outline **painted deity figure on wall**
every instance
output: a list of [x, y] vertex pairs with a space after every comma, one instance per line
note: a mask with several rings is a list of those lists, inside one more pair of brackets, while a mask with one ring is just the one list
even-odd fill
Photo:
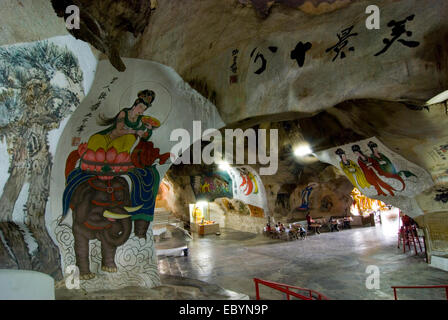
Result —
[[251, 194], [257, 194], [258, 192], [258, 184], [254, 175], [246, 169], [244, 168], [238, 168], [237, 170], [239, 171], [242, 182], [239, 187], [242, 192], [247, 196]]
[[367, 181], [369, 183], [376, 189], [378, 195], [382, 195], [387, 196], [388, 194], [383, 190], [386, 190], [392, 197], [396, 194], [393, 192], [398, 190], [387, 183], [378, 176], [380, 176], [391, 179], [395, 179], [401, 183], [402, 187], [399, 191], [403, 191], [405, 187], [405, 184], [402, 178], [395, 174], [391, 174], [382, 170], [379, 163], [374, 158], [365, 156], [361, 149], [359, 145], [353, 145], [352, 150], [354, 154], [358, 156], [358, 164], [362, 170]]
[[[155, 99], [155, 93], [149, 89], [140, 92], [132, 107], [123, 109], [112, 119], [103, 119], [102, 124], [110, 127], [91, 136], [87, 143], [82, 144], [68, 156], [65, 169], [66, 185], [63, 196], [63, 218], [67, 215], [70, 207], [73, 213], [73, 224], [72, 228], [75, 242], [76, 263], [80, 270], [81, 279], [87, 280], [94, 277], [89, 268], [89, 240], [97, 239], [101, 242], [102, 252], [102, 271], [118, 272], [114, 261], [116, 249], [127, 241], [132, 229], [130, 224], [134, 221], [134, 233], [139, 238], [145, 238], [150, 223], [153, 219], [155, 203], [160, 181], [156, 160], [162, 165], [169, 159], [170, 153], [161, 154], [149, 139], [154, 129], [160, 126], [159, 120], [142, 115]], [[131, 185], [122, 177], [126, 176], [131, 180]]]
[[[84, 161], [82, 169], [95, 171], [100, 169], [103, 173], [113, 169], [114, 172], [125, 171], [132, 167], [130, 151], [139, 137], [141, 141], [148, 141], [152, 134], [153, 129], [158, 128], [161, 123], [156, 119], [142, 114], [150, 107], [155, 98], [155, 93], [151, 90], [143, 90], [138, 93], [138, 97], [130, 108], [123, 108], [114, 118], [105, 119], [102, 115], [100, 118], [100, 125], [109, 127], [91, 136], [88, 141], [85, 152], [82, 156], [82, 160]], [[102, 162], [106, 160], [116, 165], [103, 166], [93, 165], [88, 163], [97, 161]], [[129, 165], [122, 165], [124, 163]]]
[[311, 192], [313, 191], [314, 184], [311, 184], [304, 188], [301, 193], [302, 203], [298, 210], [302, 210], [305, 211], [310, 209], [310, 207], [309, 205]]
[[348, 159], [344, 151], [340, 148], [334, 152], [341, 158], [340, 165], [341, 168], [352, 184], [354, 186], [358, 186], [361, 188], [368, 188], [371, 186], [367, 180], [363, 172], [359, 166], [354, 162], [352, 160]]
[[378, 146], [375, 142], [371, 141], [369, 141], [368, 146], [370, 149], [372, 153], [370, 157], [378, 162], [378, 163], [380, 167], [383, 171], [394, 175], [398, 175], [397, 179], [401, 177], [399, 176], [410, 177], [412, 176], [417, 177], [411, 172], [406, 170], [398, 171], [395, 167], [394, 165], [388, 157], [378, 151]]

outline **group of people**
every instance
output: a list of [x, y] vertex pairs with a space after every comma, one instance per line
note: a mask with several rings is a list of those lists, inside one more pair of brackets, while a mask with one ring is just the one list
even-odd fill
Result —
[[300, 224], [290, 224], [286, 228], [280, 221], [273, 226], [268, 222], [264, 228], [265, 235], [275, 238], [281, 239], [283, 238], [286, 240], [302, 239], [302, 240], [306, 238], [307, 232], [305, 228]]
[[[317, 222], [313, 219], [312, 218], [309, 212], [308, 212], [306, 216], [306, 218], [308, 226], [308, 230], [310, 230], [314, 229], [315, 233], [320, 234], [320, 229], [322, 226], [322, 224]], [[331, 232], [335, 231], [338, 232], [340, 231], [339, 226], [339, 222], [337, 218], [333, 216], [331, 216], [328, 221], [328, 225]], [[349, 217], [344, 217], [343, 224], [342, 228], [346, 228], [350, 229], [351, 228], [350, 221], [352, 221], [353, 220]]]

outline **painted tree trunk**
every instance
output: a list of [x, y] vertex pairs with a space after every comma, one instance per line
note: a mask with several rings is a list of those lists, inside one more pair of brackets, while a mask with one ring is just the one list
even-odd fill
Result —
[[[0, 229], [5, 239], [7, 247], [11, 250], [9, 251], [4, 245], [0, 246], [0, 251], [6, 250], [4, 252], [0, 252], [0, 256], [7, 256], [10, 258], [6, 260], [0, 259], [0, 268], [4, 268], [8, 269], [12, 262], [15, 266], [14, 269], [32, 270], [31, 256], [30, 256], [28, 247], [24, 239], [23, 232], [17, 224], [13, 222], [0, 222]], [[12, 258], [10, 252], [13, 254]]]
[[38, 128], [34, 130], [42, 131], [44, 132], [38, 132], [37, 136], [42, 140], [40, 144], [41, 148], [33, 156], [32, 169], [29, 178], [31, 182], [29, 189], [28, 198], [25, 206], [27, 213], [27, 225], [32, 235], [38, 244], [38, 248], [33, 255], [33, 269], [50, 275], [57, 280], [62, 279], [62, 274], [60, 266], [60, 256], [59, 251], [48, 233], [45, 222], [45, 217], [46, 207], [49, 195], [50, 179], [52, 160], [46, 141], [47, 137], [47, 132], [42, 128]]
[[[12, 167], [10, 170], [11, 174], [5, 184], [3, 192], [0, 198], [0, 229], [2, 232], [7, 245], [10, 250], [9, 252], [3, 244], [0, 248], [1, 256], [9, 257], [11, 258], [6, 260], [0, 259], [0, 268], [7, 268], [14, 262], [16, 268], [32, 270], [31, 259], [28, 251], [28, 247], [24, 239], [23, 233], [18, 225], [13, 222], [13, 212], [16, 202], [23, 187], [26, 177], [26, 170], [24, 154], [20, 149], [20, 147], [25, 147], [18, 143], [19, 148], [14, 151], [13, 158]], [[10, 252], [15, 256], [10, 257]]]

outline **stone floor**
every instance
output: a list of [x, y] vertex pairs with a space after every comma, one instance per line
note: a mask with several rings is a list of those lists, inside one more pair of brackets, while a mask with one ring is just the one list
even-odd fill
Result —
[[162, 285], [154, 288], [132, 287], [131, 286], [113, 290], [102, 290], [91, 292], [87, 292], [83, 290], [68, 290], [65, 286], [61, 286], [55, 290], [55, 296], [56, 300], [247, 300], [249, 296], [224, 289], [216, 285], [203, 282], [198, 280], [168, 275], [161, 275], [161, 279]]
[[[328, 232], [310, 236], [306, 239], [286, 242], [272, 239], [259, 235], [222, 228], [221, 235], [196, 236], [189, 243], [189, 255], [178, 257], [159, 257], [159, 270], [161, 274], [180, 276], [204, 281], [236, 292], [247, 294], [252, 300], [255, 294], [253, 278], [257, 277], [263, 279], [317, 290], [331, 299], [393, 299], [392, 285], [425, 285], [448, 284], [448, 272], [433, 268], [426, 264], [422, 255], [416, 256], [412, 253], [403, 254], [402, 250], [397, 248], [396, 224], [386, 221], [374, 227], [355, 228], [332, 233]], [[445, 299], [444, 289], [427, 289], [399, 291], [399, 299]], [[380, 289], [366, 289], [366, 280], [368, 276], [365, 269], [370, 265], [378, 266], [380, 273]], [[261, 297], [267, 299], [283, 299], [284, 297], [270, 289], [264, 287], [261, 291]]]

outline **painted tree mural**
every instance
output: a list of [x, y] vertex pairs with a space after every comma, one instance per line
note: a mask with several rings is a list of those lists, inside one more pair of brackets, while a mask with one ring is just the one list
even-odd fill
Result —
[[[45, 214], [49, 193], [52, 156], [49, 150], [48, 135], [49, 131], [59, 127], [60, 122], [78, 106], [84, 94], [82, 84], [83, 76], [77, 58], [68, 49], [47, 41], [42, 41], [29, 44], [0, 47], [0, 139], [7, 144], [10, 161], [8, 181], [2, 181], [4, 188], [0, 198], [0, 228], [3, 238], [0, 242], [0, 268], [31, 269], [49, 274], [59, 281], [62, 277], [59, 252], [49, 235], [45, 225]], [[18, 197], [25, 185], [27, 185], [27, 199], [23, 209], [24, 213], [24, 221], [13, 221], [13, 213]], [[26, 234], [30, 235], [37, 245], [37, 249], [31, 251], [25, 238]]]

